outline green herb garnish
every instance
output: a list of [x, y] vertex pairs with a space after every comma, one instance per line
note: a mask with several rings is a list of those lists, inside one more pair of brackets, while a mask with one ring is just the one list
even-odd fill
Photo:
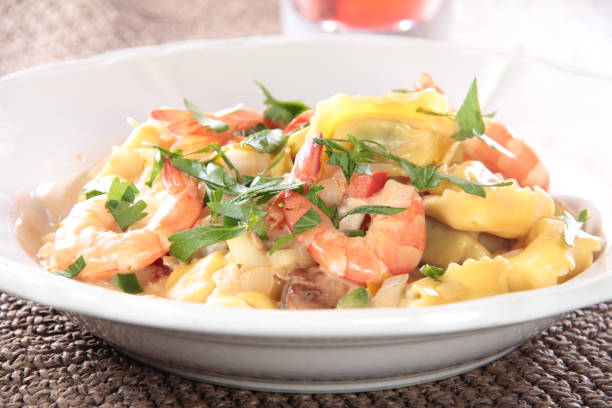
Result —
[[373, 162], [373, 156], [372, 152], [362, 148], [364, 142], [349, 135], [349, 142], [353, 144], [353, 149], [349, 150], [340, 144], [337, 139], [331, 139], [319, 138], [313, 139], [316, 143], [325, 147], [328, 158], [328, 163], [338, 165], [342, 170], [348, 185], [353, 173], [358, 173], [370, 175], [371, 171], [369, 163]]
[[171, 235], [169, 239], [171, 243], [170, 253], [180, 260], [187, 261], [195, 251], [203, 247], [234, 238], [247, 231], [246, 225], [229, 226], [217, 225], [210, 225], [212, 226], [198, 227]]
[[130, 225], [145, 217], [148, 214], [143, 212], [147, 205], [143, 200], [133, 203], [138, 190], [134, 184], [122, 182], [117, 176], [112, 183], [107, 194], [107, 199], [105, 206], [112, 215], [122, 231], [126, 231]]
[[441, 268], [428, 264], [424, 264], [419, 270], [420, 273], [432, 279], [437, 282], [442, 282], [438, 277], [444, 274], [445, 270]]
[[161, 171], [163, 167], [164, 163], [164, 157], [159, 149], [156, 149], [154, 158], [154, 162], [151, 169], [151, 173], [149, 179], [145, 184], [149, 187], [152, 187], [153, 183]]
[[294, 224], [293, 229], [293, 233], [286, 235], [275, 240], [272, 248], [270, 249], [269, 254], [270, 255], [279, 249], [283, 247], [298, 235], [315, 227], [321, 222], [321, 218], [314, 209], [311, 208]]
[[119, 273], [115, 275], [117, 280], [117, 284], [124, 292], [133, 294], [140, 293], [144, 291], [135, 273]]
[[249, 136], [240, 143], [242, 145], [250, 146], [260, 153], [277, 154], [285, 145], [288, 139], [288, 135], [283, 135], [283, 131], [279, 129], [267, 129], [254, 133]]
[[220, 120], [207, 117], [200, 111], [196, 105], [192, 103], [186, 98], [184, 98], [184, 104], [187, 109], [192, 115], [197, 122], [204, 127], [212, 129], [216, 133], [222, 133], [229, 130], [229, 126], [224, 122]]
[[[403, 158], [394, 155], [387, 150], [384, 146], [377, 142], [370, 140], [358, 140], [350, 136], [348, 140], [338, 139], [313, 139], [316, 143], [326, 146], [328, 155], [337, 153], [349, 158], [347, 160], [355, 162], [348, 167], [355, 172], [360, 161], [365, 162], [367, 166], [373, 160], [372, 157], [379, 156], [394, 161], [400, 165], [411, 180], [413, 186], [420, 190], [436, 187], [440, 184], [441, 180], [445, 179], [451, 183], [456, 185], [467, 193], [479, 196], [484, 198], [486, 194], [483, 187], [499, 187], [512, 185], [511, 181], [490, 185], [485, 185], [436, 171], [440, 166], [429, 165], [422, 167], [416, 165]], [[351, 152], [339, 143], [348, 142], [353, 144], [354, 148]]]
[[83, 256], [79, 256], [67, 269], [61, 271], [55, 272], [58, 274], [68, 278], [73, 279], [85, 268], [86, 264], [85, 260], [84, 260]]
[[345, 214], [342, 218], [344, 218], [350, 215], [357, 214], [375, 214], [390, 215], [397, 214], [407, 209], [403, 208], [386, 206], [371, 205], [369, 206], [362, 206], [354, 208]]
[[346, 232], [349, 237], [364, 237], [366, 234], [366, 232], [362, 230], [351, 230]]
[[361, 287], [350, 292], [342, 298], [341, 298], [336, 307], [336, 308], [340, 309], [357, 308], [367, 308], [369, 304], [370, 298], [370, 294], [365, 288]]
[[578, 233], [582, 228], [584, 224], [589, 218], [588, 210], [583, 208], [579, 213], [577, 218], [574, 218], [569, 212], [565, 211], [562, 217], [565, 227], [563, 233], [565, 243], [569, 246], [573, 246]]
[[308, 106], [298, 101], [282, 101], [273, 97], [268, 89], [264, 85], [257, 81], [255, 81], [264, 96], [264, 104], [268, 106], [264, 112], [264, 117], [270, 120], [279, 122], [282, 124], [286, 125], [298, 115], [306, 110], [310, 109]]
[[483, 118], [478, 98], [477, 81], [475, 77], [462, 104], [457, 113], [456, 117], [459, 127], [459, 132], [452, 136], [454, 140], [461, 141], [475, 136], [474, 134], [482, 135], [485, 131], [485, 124]]

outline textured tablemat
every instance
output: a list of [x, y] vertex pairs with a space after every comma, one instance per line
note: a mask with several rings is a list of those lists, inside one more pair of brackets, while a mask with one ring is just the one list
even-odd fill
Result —
[[[567, 314], [556, 324], [502, 359], [463, 375], [428, 384], [386, 391], [351, 394], [308, 394], [290, 395], [240, 390], [194, 382], [150, 368], [120, 354], [104, 342], [80, 329], [62, 314], [43, 306], [0, 293], [0, 406], [63, 407], [97, 406], [114, 407], [182, 406], [191, 407], [374, 407], [422, 406], [445, 407], [458, 406], [483, 407], [496, 406], [509, 407], [546, 406], [577, 407], [612, 407], [612, 331], [612, 303], [602, 304]], [[89, 56], [101, 52], [124, 47], [195, 38], [214, 38], [277, 33], [280, 28], [277, 2], [269, 0], [0, 0], [0, 74], [42, 63]]]

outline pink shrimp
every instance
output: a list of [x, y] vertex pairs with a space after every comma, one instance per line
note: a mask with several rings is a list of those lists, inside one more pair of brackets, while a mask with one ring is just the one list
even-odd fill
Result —
[[211, 143], [216, 142], [223, 145], [235, 140], [234, 132], [245, 130], [263, 122], [262, 114], [247, 108], [240, 108], [221, 115], [217, 115], [213, 113], [203, 113], [207, 117], [220, 120], [227, 124], [230, 128], [226, 131], [221, 133], [216, 133], [212, 130], [199, 124], [190, 112], [184, 110], [166, 109], [158, 109], [154, 110], [150, 113], [150, 117], [165, 124], [167, 129], [178, 138], [170, 150], [175, 150], [180, 149], [186, 152], [195, 151], [207, 146]]
[[[371, 195], [366, 198], [368, 205], [383, 205], [406, 208], [406, 210], [394, 215], [372, 215], [370, 225], [364, 237], [349, 237], [334, 227], [330, 219], [306, 198], [296, 192], [285, 192], [281, 197], [284, 221], [291, 230], [296, 223], [309, 209], [315, 209], [322, 221], [315, 227], [297, 236], [299, 242], [305, 246], [318, 264], [326, 271], [361, 285], [365, 285], [369, 282], [381, 282], [387, 274], [409, 273], [416, 267], [422, 258], [425, 241], [425, 219], [421, 198], [414, 187], [391, 180], [387, 180], [379, 191], [357, 189], [363, 198], [364, 191]], [[316, 181], [320, 170], [322, 147], [310, 140], [301, 149], [292, 172], [292, 177], [305, 181]]]
[[99, 196], [77, 203], [55, 233], [55, 239], [41, 248], [38, 255], [40, 260], [52, 270], [62, 270], [68, 268], [79, 256], [83, 256], [87, 266], [78, 274], [77, 279], [91, 282], [108, 280], [117, 273], [132, 272], [149, 266], [169, 250], [168, 235], [190, 228], [197, 220], [202, 209], [202, 195], [199, 190], [197, 182], [189, 176], [179, 171], [166, 161], [163, 171], [163, 181], [168, 193], [158, 209], [145, 227], [122, 232], [113, 217], [105, 207], [106, 196]]
[[[493, 121], [486, 121], [485, 134], [513, 153], [515, 157], [511, 157], [489, 146], [479, 139], [473, 138], [463, 141], [462, 145], [466, 160], [477, 160], [482, 162], [491, 172], [500, 173], [506, 178], [515, 179], [521, 186], [540, 187], [547, 191], [549, 183], [549, 177], [548, 172], [535, 153], [523, 140], [515, 138], [503, 124]], [[444, 94], [443, 90], [435, 83], [429, 74], [421, 73], [415, 84], [415, 90], [433, 88], [439, 93]]]
[[485, 134], [514, 154], [515, 157], [511, 157], [489, 146], [479, 139], [473, 138], [462, 142], [465, 160], [479, 160], [492, 172], [500, 173], [506, 178], [515, 179], [521, 186], [530, 187], [538, 186], [547, 191], [549, 184], [549, 176], [548, 172], [535, 153], [523, 140], [515, 138], [503, 124], [492, 121], [486, 121], [486, 127]]

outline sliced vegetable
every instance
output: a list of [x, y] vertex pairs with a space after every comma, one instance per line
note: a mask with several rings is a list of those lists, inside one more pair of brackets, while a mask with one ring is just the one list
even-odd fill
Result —
[[431, 265], [427, 264], [422, 266], [419, 270], [419, 272], [437, 282], [442, 282], [438, 277], [444, 274], [445, 270], [441, 268]]
[[125, 292], [133, 294], [140, 293], [144, 291], [135, 273], [126, 273], [128, 274], [121, 273], [117, 273], [116, 276], [118, 286]]
[[57, 272], [57, 274], [61, 275], [68, 278], [73, 279], [85, 268], [86, 264], [85, 260], [84, 260], [83, 256], [79, 256], [67, 269], [60, 271]]
[[336, 307], [339, 309], [356, 308], [367, 308], [369, 304], [370, 298], [370, 294], [366, 289], [361, 287], [357, 289], [350, 292], [342, 298], [341, 298]]

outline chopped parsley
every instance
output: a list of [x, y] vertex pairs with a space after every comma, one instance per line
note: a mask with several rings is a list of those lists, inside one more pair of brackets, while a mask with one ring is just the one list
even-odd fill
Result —
[[392, 215], [397, 214], [407, 209], [405, 208], [394, 207], [386, 206], [370, 205], [368, 206], [362, 206], [354, 208], [345, 214], [342, 218], [355, 214], [371, 214]]
[[278, 122], [284, 125], [288, 124], [292, 120], [301, 113], [311, 108], [299, 101], [284, 101], [274, 98], [268, 89], [264, 85], [257, 81], [254, 81], [264, 96], [264, 103], [267, 107], [264, 112], [264, 117], [272, 121]]
[[[387, 150], [384, 146], [377, 142], [369, 140], [358, 140], [350, 136], [349, 139], [323, 139], [319, 138], [313, 139], [316, 143], [320, 144], [326, 147], [328, 156], [337, 154], [343, 156], [346, 163], [344, 163], [347, 170], [344, 176], [350, 178], [354, 172], [360, 172], [364, 169], [359, 167], [361, 161], [368, 165], [372, 161], [374, 156], [382, 157], [394, 161], [400, 165], [411, 180], [413, 186], [420, 190], [437, 187], [443, 179], [458, 186], [467, 193], [482, 197], [486, 197], [484, 187], [499, 187], [512, 185], [511, 181], [490, 185], [484, 185], [454, 176], [438, 172], [439, 166], [429, 165], [422, 167], [416, 165], [403, 158], [394, 155]], [[353, 144], [354, 149], [350, 151], [340, 144], [342, 142], [348, 142]]]
[[341, 169], [345, 177], [348, 185], [353, 173], [358, 173], [371, 175], [370, 164], [373, 160], [374, 153], [363, 148], [363, 142], [349, 135], [349, 142], [353, 144], [353, 149], [349, 150], [343, 146], [337, 139], [333, 139], [317, 138], [313, 139], [316, 143], [325, 147], [328, 158], [328, 163], [338, 165]]
[[288, 139], [289, 135], [283, 135], [283, 131], [279, 129], [265, 129], [249, 135], [240, 144], [244, 146], [250, 146], [260, 153], [277, 154], [285, 145]]
[[186, 108], [192, 115], [195, 120], [201, 125], [212, 130], [216, 133], [222, 133], [229, 130], [229, 126], [223, 121], [205, 116], [198, 108], [195, 104], [191, 103], [187, 98], [184, 98], [184, 104]]
[[145, 217], [148, 214], [143, 212], [147, 205], [144, 201], [140, 200], [134, 204], [134, 201], [138, 190], [134, 184], [120, 181], [117, 176], [113, 181], [108, 191], [105, 206], [114, 218], [117, 223], [124, 232], [128, 229], [130, 225]]
[[300, 234], [313, 228], [317, 226], [321, 222], [321, 218], [315, 210], [311, 208], [294, 224], [293, 229], [293, 233], [286, 235], [275, 240], [272, 248], [270, 249], [269, 254], [271, 254], [280, 249]]

